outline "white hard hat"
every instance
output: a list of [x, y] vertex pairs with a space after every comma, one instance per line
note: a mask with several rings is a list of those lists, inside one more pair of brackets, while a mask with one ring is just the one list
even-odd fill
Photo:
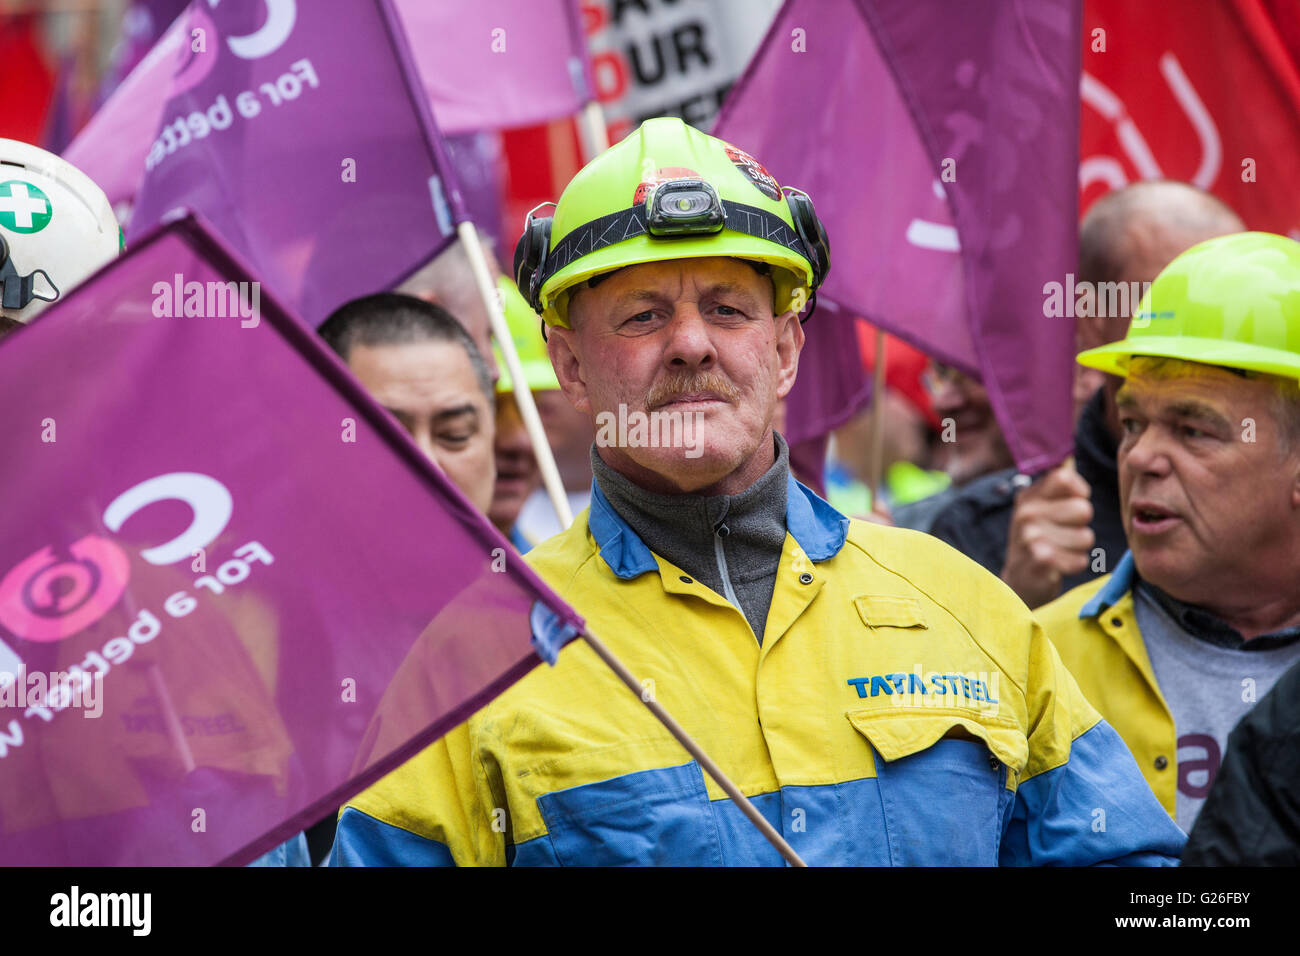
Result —
[[58, 156], [26, 143], [0, 138], [0, 314], [27, 323], [50, 302], [63, 296], [112, 259], [122, 248], [121, 231], [105, 194], [88, 176]]

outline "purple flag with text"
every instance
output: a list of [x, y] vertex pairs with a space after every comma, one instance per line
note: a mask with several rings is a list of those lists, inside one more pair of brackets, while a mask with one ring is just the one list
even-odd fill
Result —
[[305, 327], [283, 310], [237, 258], [188, 216], [158, 231], [0, 345], [0, 376], [10, 387], [0, 411], [0, 445], [15, 466], [0, 470], [6, 521], [0, 548], [0, 866], [245, 863], [325, 814], [478, 709], [580, 631], [582, 620], [549, 590]]
[[198, 210], [230, 245], [249, 260], [265, 282], [287, 306], [315, 326], [349, 298], [397, 285], [455, 238], [455, 224], [466, 218], [435, 126], [396, 13], [389, 0], [333, 4], [270, 0], [256, 3], [191, 4], [182, 38], [182, 63], [171, 79], [171, 94], [145, 161], [146, 172], [126, 236], [129, 243], [182, 207]]
[[[287, 49], [308, 20], [329, 19], [315, 27], [326, 31], [328, 46], [364, 42], [367, 30], [354, 40], [348, 25], [353, 18], [372, 19], [370, 2], [348, 4], [355, 10], [311, 9], [299, 0], [264, 0], [240, 4], [230, 0], [213, 11], [201, 0], [199, 6], [179, 16], [69, 146], [64, 156], [92, 177], [120, 210], [130, 206], [139, 191], [152, 145], [162, 138], [164, 151], [184, 138], [220, 132], [239, 120], [237, 99], [225, 92], [230, 111], [218, 108], [210, 119], [201, 96], [182, 109], [166, 109], [173, 96], [191, 88], [206, 61], [196, 45], [225, 57], [227, 69], [254, 70], [259, 83], [243, 83], [261, 100], [245, 98], [246, 107], [276, 105], [282, 66], [292, 65], [296, 57], [266, 50], [289, 23]], [[439, 127], [446, 135], [535, 124], [576, 113], [594, 94], [576, 0], [483, 0], [471, 5], [397, 0], [393, 3], [410, 48], [417, 89], [422, 89]], [[367, 54], [365, 75], [351, 76], [355, 63], [324, 79], [316, 69], [318, 86], [306, 85], [296, 94], [316, 116], [320, 130], [299, 141], [296, 116], [285, 141], [309, 167], [315, 158], [335, 160], [329, 172], [340, 179], [342, 159], [350, 156], [354, 133], [372, 128], [366, 115], [337, 114], [334, 97], [358, 85], [357, 102], [386, 93], [397, 100], [385, 108], [400, 108], [409, 93], [381, 75], [391, 71], [393, 54], [380, 47]], [[242, 11], [254, 28], [210, 44], [206, 31], [212, 21], [223, 24]], [[336, 141], [321, 157], [303, 156], [300, 151], [328, 135]], [[276, 66], [260, 72], [242, 54], [274, 55]], [[372, 166], [357, 173], [372, 174], [371, 187], [379, 185], [385, 166]], [[276, 127], [284, 113], [270, 108], [264, 115]], [[201, 109], [208, 122], [192, 121], [188, 118]], [[326, 105], [308, 102], [322, 94], [330, 101]], [[299, 90], [293, 79], [284, 81], [287, 91]], [[349, 126], [346, 117], [368, 122]], [[227, 87], [212, 88], [212, 100]], [[320, 54], [310, 53], [313, 65]]]
[[1076, 267], [1080, 0], [971, 0], [958, 4], [918, 4], [910, 0], [787, 0], [752, 63], [730, 96], [714, 132], [761, 158], [778, 180], [807, 190], [827, 227], [835, 256], [825, 292], [846, 309], [983, 380], [1016, 462], [1026, 472], [1040, 471], [1061, 461], [1072, 449], [1071, 373], [1075, 330], [1068, 321], [1045, 317], [1044, 286], [1063, 282]]
[[534, 125], [575, 113], [595, 96], [577, 0], [476, 0], [472, 3], [430, 2], [426, 0], [394, 0], [440, 130], [448, 135], [480, 130]]

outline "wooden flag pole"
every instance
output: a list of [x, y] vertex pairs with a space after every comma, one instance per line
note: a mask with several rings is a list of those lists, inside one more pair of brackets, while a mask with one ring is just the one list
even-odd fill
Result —
[[597, 655], [646, 706], [661, 723], [733, 801], [760, 832], [793, 867], [804, 867], [808, 866], [782, 836], [757, 810], [752, 803], [698, 744], [653, 697], [648, 698], [643, 692], [643, 686], [619, 659], [588, 628], [580, 635]]
[[589, 162], [607, 149], [610, 145], [602, 108], [597, 100], [590, 100], [578, 115], [578, 127], [583, 149], [583, 163]]
[[542, 474], [543, 482], [563, 528], [568, 528], [574, 520], [557, 466], [524, 374], [519, 356], [505, 320], [502, 303], [494, 286], [478, 232], [474, 224], [468, 220], [458, 224], [457, 231], [466, 252], [483, 301], [488, 311], [493, 336], [501, 351], [515, 386], [514, 395]]
[[870, 481], [871, 500], [872, 511], [876, 510], [881, 500], [880, 496], [884, 478], [884, 431], [886, 340], [884, 330], [875, 328], [875, 364], [873, 372], [873, 384], [871, 413], [871, 445], [872, 451]]

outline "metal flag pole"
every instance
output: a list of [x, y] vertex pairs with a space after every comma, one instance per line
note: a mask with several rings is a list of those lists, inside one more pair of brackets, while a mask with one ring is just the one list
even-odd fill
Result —
[[541, 471], [544, 484], [562, 526], [567, 529], [572, 523], [573, 517], [557, 466], [524, 374], [521, 362], [506, 323], [501, 301], [493, 284], [481, 240], [473, 222], [465, 220], [457, 224], [458, 235], [467, 254], [471, 268], [490, 319], [492, 334], [500, 348], [515, 386], [514, 395]]
[[757, 810], [752, 803], [675, 719], [656, 701], [643, 693], [643, 686], [620, 660], [588, 629], [584, 628], [581, 637], [597, 655], [624, 683], [733, 801], [760, 832], [793, 867], [804, 867], [808, 866], [782, 836]]

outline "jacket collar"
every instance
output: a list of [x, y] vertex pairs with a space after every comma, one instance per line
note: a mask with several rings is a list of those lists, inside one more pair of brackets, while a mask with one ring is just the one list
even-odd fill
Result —
[[[806, 486], [796, 480], [791, 473], [788, 477], [786, 519], [787, 530], [813, 563], [823, 561], [838, 553], [845, 543], [850, 521]], [[659, 568], [654, 554], [616, 511], [593, 480], [588, 525], [602, 559], [619, 578], [628, 579]]]
[[1289, 645], [1300, 639], [1300, 627], [1289, 627], [1273, 634], [1257, 636], [1250, 641], [1243, 640], [1239, 633], [1203, 609], [1176, 599], [1147, 582], [1140, 582], [1131, 551], [1126, 551], [1110, 579], [1080, 610], [1078, 617], [1082, 619], [1094, 618], [1117, 603], [1138, 585], [1142, 584], [1184, 632], [1198, 639], [1217, 646], [1238, 650], [1268, 650]]
[[1136, 571], [1135, 564], [1131, 551], [1126, 551], [1106, 584], [1087, 602], [1081, 608], [1078, 617], [1082, 619], [1096, 617], [1115, 604], [1127, 593], [1131, 590], [1136, 580]]

